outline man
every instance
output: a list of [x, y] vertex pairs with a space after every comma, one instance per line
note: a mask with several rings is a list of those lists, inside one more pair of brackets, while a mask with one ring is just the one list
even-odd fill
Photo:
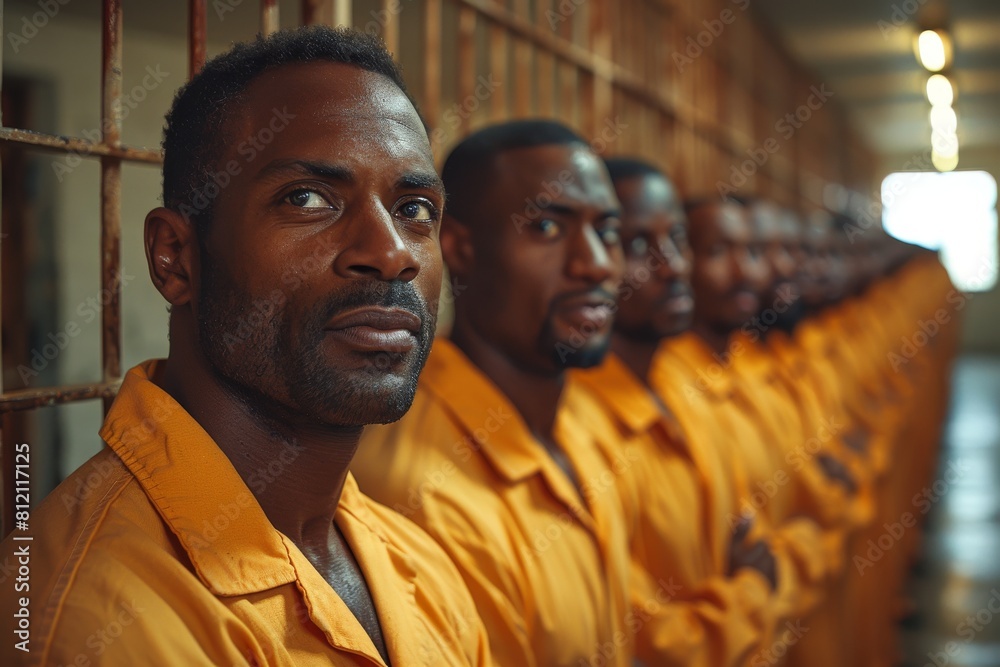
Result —
[[[363, 496], [347, 469], [365, 424], [395, 420], [406, 411], [431, 342], [441, 271], [438, 229], [444, 197], [423, 125], [389, 55], [376, 40], [355, 32], [315, 27], [242, 44], [211, 62], [179, 92], [167, 120], [164, 144], [164, 206], [147, 214], [145, 240], [151, 278], [170, 306], [170, 357], [131, 369], [100, 433], [109, 446], [60, 486], [33, 514], [30, 652], [10, 651], [10, 631], [4, 652], [30, 664], [464, 665], [489, 663], [487, 641], [467, 590], [446, 555], [420, 529]], [[2, 554], [10, 558], [21, 543], [7, 540]], [[73, 496], [86, 479], [86, 493]]]
[[[773, 603], [771, 592], [777, 578], [774, 559], [766, 542], [748, 539], [750, 524], [746, 521], [734, 535], [726, 518], [739, 512], [732, 474], [713, 441], [705, 439], [705, 427], [691, 422], [682, 404], [678, 415], [650, 389], [648, 375], [661, 340], [682, 333], [690, 326], [693, 308], [690, 280], [692, 261], [683, 209], [672, 183], [652, 165], [630, 158], [613, 158], [605, 161], [622, 205], [621, 234], [626, 262], [612, 339], [612, 353], [598, 368], [574, 373], [573, 378], [594, 394], [615, 426], [615, 439], [607, 455], [612, 459], [623, 452], [638, 463], [615, 478], [627, 510], [638, 524], [632, 552], [656, 578], [672, 579], [685, 588], [684, 601], [697, 602], [710, 595], [720, 607], [711, 641], [712, 665], [751, 665], [755, 655], [769, 645], [773, 619], [768, 610]], [[689, 422], [685, 430], [679, 421]]]
[[[766, 532], [782, 567], [775, 611], [778, 618], [799, 619], [820, 602], [823, 586], [830, 567], [821, 529], [810, 517], [800, 516], [792, 481], [800, 468], [798, 461], [788, 462], [784, 448], [778, 446], [746, 383], [733, 369], [751, 351], [744, 342], [733, 342], [733, 335], [751, 330], [772, 277], [763, 259], [760, 243], [754, 238], [749, 214], [743, 202], [733, 199], [709, 199], [692, 202], [685, 206], [689, 221], [689, 237], [694, 258], [692, 281], [695, 297], [692, 331], [668, 340], [659, 350], [650, 372], [650, 381], [657, 394], [665, 396], [669, 405], [682, 406], [697, 423], [710, 423], [718, 431], [711, 441], [721, 448], [721, 456], [732, 461], [737, 471], [736, 487], [742, 517], [754, 517], [754, 523]], [[730, 526], [737, 522], [736, 514], [730, 518]]]
[[672, 604], [679, 592], [671, 581], [657, 581], [629, 555], [630, 532], [613, 477], [636, 463], [623, 457], [610, 467], [582, 415], [599, 411], [593, 401], [565, 386], [567, 368], [592, 366], [602, 359], [609, 345], [614, 298], [622, 271], [622, 251], [618, 236], [619, 203], [602, 162], [579, 136], [556, 122], [528, 120], [488, 127], [466, 138], [447, 156], [442, 175], [450, 198], [441, 237], [445, 261], [462, 290], [456, 301], [451, 340], [435, 342], [411, 412], [395, 426], [368, 430], [353, 469], [363, 489], [416, 521], [443, 544], [464, 575], [486, 624], [496, 663], [510, 666], [632, 665], [634, 654], [649, 665], [711, 665], [709, 624], [715, 607]]

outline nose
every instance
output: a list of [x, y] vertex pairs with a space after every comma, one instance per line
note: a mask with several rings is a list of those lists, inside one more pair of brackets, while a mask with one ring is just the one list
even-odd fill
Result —
[[691, 262], [669, 236], [659, 240], [657, 250], [659, 254], [656, 270], [656, 275], [663, 280], [671, 280], [689, 275], [692, 267]]
[[381, 202], [377, 200], [372, 202], [350, 220], [344, 229], [345, 236], [342, 240], [342, 248], [334, 261], [334, 271], [340, 276], [351, 279], [370, 278], [386, 281], [398, 280], [405, 281], [413, 280], [420, 271], [420, 264], [405, 236], [401, 235], [391, 214]]
[[583, 225], [578, 233], [574, 234], [568, 250], [569, 254], [567, 266], [567, 274], [572, 278], [596, 285], [615, 277], [620, 277], [623, 270], [622, 251], [614, 252], [614, 246], [607, 246], [597, 231], [592, 225]]

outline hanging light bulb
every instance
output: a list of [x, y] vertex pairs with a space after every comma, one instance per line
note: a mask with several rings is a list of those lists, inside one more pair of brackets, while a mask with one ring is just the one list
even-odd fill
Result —
[[955, 134], [957, 131], [957, 116], [954, 110], [951, 106], [943, 106], [940, 105], [931, 107], [930, 116], [932, 131], [947, 135]]
[[943, 31], [931, 30], [925, 30], [919, 34], [917, 41], [917, 53], [920, 63], [928, 70], [932, 72], [940, 72], [948, 63], [950, 48], [950, 40]]
[[936, 151], [932, 151], [932, 165], [940, 172], [947, 172], [952, 171], [958, 166], [959, 160], [957, 149], [954, 155], [947, 156], [938, 154]]
[[952, 82], [945, 76], [941, 74], [934, 74], [929, 77], [926, 86], [926, 92], [928, 100], [932, 106], [951, 106], [954, 102], [954, 88]]

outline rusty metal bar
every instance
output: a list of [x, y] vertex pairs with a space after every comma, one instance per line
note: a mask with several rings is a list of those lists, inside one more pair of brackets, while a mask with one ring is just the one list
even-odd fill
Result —
[[114, 398], [122, 381], [118, 381], [93, 384], [70, 385], [57, 387], [37, 388], [18, 390], [0, 395], [0, 414], [4, 414], [60, 404], [98, 398], [108, 401]]
[[324, 6], [330, 4], [324, 0], [302, 0], [301, 7], [301, 19], [303, 25], [312, 25], [324, 23]]
[[279, 18], [279, 8], [276, 0], [261, 0], [260, 5], [260, 31], [262, 35], [267, 36], [277, 31], [280, 27]]
[[206, 0], [189, 0], [189, 32], [188, 36], [189, 58], [189, 79], [194, 77], [204, 65], [206, 58], [207, 24], [207, 17]]
[[[121, 159], [113, 156], [102, 156], [101, 161], [101, 263], [102, 287], [111, 296], [102, 308], [102, 358], [104, 383], [116, 381], [121, 377], [121, 310], [120, 295], [121, 189]], [[122, 86], [122, 11], [121, 0], [103, 0], [102, 64], [102, 111], [103, 144], [119, 149], [122, 125], [121, 108]], [[106, 397], [104, 401], [105, 412], [110, 408], [111, 399]]]
[[99, 157], [113, 157], [121, 160], [157, 164], [163, 162], [160, 150], [122, 146], [124, 145], [112, 146], [102, 143], [93, 143], [83, 139], [72, 137], [49, 135], [28, 130], [4, 127], [0, 127], [0, 142], [15, 143], [43, 150], [74, 153], [82, 157], [92, 156]]

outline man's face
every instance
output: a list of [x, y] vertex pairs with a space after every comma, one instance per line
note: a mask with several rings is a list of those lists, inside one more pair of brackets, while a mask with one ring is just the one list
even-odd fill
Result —
[[615, 181], [615, 188], [622, 205], [621, 237], [625, 256], [625, 272], [615, 319], [615, 331], [630, 338], [650, 342], [678, 334], [690, 327], [693, 315], [694, 303], [691, 285], [692, 255], [687, 236], [687, 221], [673, 186], [662, 176], [644, 175]]
[[759, 311], [761, 297], [769, 286], [770, 276], [759, 246], [753, 238], [751, 223], [747, 210], [737, 204], [721, 203], [710, 203], [699, 207], [690, 213], [689, 231], [694, 257], [694, 267], [692, 282], [695, 294], [695, 319], [716, 330], [732, 330], [740, 327]]
[[226, 150], [216, 169], [239, 170], [218, 196], [204, 247], [199, 292], [195, 299], [201, 349], [219, 379], [256, 411], [335, 425], [359, 425], [397, 420], [411, 404], [417, 378], [432, 341], [441, 276], [439, 233], [443, 194], [422, 124], [408, 99], [388, 78], [356, 68], [331, 62], [280, 66], [254, 80], [226, 129]]
[[751, 209], [754, 237], [763, 249], [763, 257], [771, 275], [770, 287], [763, 296], [765, 308], [772, 307], [775, 301], [789, 302], [797, 298], [796, 275], [798, 270], [795, 258], [792, 253], [788, 237], [789, 230], [786, 221], [782, 219], [785, 214], [776, 206], [768, 202], [758, 202]]
[[468, 275], [458, 277], [470, 287], [457, 306], [465, 309], [477, 331], [516, 366], [535, 372], [557, 373], [568, 367], [584, 367], [598, 364], [609, 347], [614, 299], [622, 273], [623, 258], [618, 233], [619, 204], [603, 163], [587, 148], [578, 145], [550, 145], [507, 150], [496, 156], [490, 170], [491, 185], [485, 191], [476, 221], [464, 221], [471, 229], [475, 261]]

